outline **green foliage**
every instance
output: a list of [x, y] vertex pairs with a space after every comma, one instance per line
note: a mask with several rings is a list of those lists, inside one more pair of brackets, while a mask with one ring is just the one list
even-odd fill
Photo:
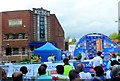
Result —
[[73, 45], [74, 44], [76, 44], [76, 39], [74, 37], [71, 42], [68, 43]]
[[120, 32], [118, 35], [118, 39], [120, 42]]
[[76, 39], [74, 38], [73, 37], [72, 42], [76, 42]]
[[69, 44], [73, 45], [77, 43], [75, 42], [69, 42]]
[[64, 40], [67, 42], [69, 42], [70, 37], [69, 36]]
[[71, 39], [69, 36], [65, 39], [66, 43], [67, 41], [68, 43], [74, 45], [72, 44], [76, 44], [76, 38], [72, 38], [72, 41], [70, 42], [69, 43], [69, 39]]
[[17, 61], [17, 63], [26, 62], [30, 61], [30, 59], [29, 58], [25, 58], [19, 61]]
[[83, 56], [79, 53], [77, 57], [77, 60], [80, 60], [82, 57]]
[[118, 38], [118, 34], [116, 33], [112, 33], [109, 37], [113, 40]]
[[118, 56], [120, 56], [120, 53], [115, 54]]

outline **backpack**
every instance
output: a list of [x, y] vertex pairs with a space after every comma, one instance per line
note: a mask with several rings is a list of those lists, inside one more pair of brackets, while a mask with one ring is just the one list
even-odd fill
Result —
[[111, 66], [118, 65], [119, 65], [119, 62], [116, 60], [110, 60], [111, 62]]

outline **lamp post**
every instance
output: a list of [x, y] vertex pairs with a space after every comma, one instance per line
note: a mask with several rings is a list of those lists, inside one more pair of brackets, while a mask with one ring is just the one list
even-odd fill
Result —
[[118, 24], [118, 33], [120, 33], [120, 17], [119, 19], [114, 22], [117, 22]]

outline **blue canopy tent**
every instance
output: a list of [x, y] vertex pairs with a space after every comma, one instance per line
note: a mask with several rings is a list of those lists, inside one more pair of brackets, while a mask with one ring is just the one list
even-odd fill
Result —
[[56, 61], [60, 61], [61, 59], [61, 50], [57, 48], [53, 45], [51, 43], [47, 42], [46, 44], [41, 47], [34, 50], [34, 55], [38, 55], [42, 57], [42, 62], [47, 62], [48, 60], [47, 59], [49, 55], [54, 54], [55, 58], [56, 56]]

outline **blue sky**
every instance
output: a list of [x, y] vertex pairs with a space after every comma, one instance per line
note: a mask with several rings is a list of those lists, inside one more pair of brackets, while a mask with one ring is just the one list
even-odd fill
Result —
[[0, 12], [4, 11], [21, 10], [28, 10], [28, 9], [32, 10], [32, 8], [39, 8], [43, 7], [43, 8], [48, 10], [52, 13], [50, 14], [56, 14], [57, 17], [63, 28], [65, 32], [65, 37], [77, 38], [81, 38], [81, 36], [83, 36], [89, 33], [96, 32], [96, 33], [100, 33], [104, 34], [108, 36], [113, 33], [118, 31], [118, 23], [114, 21], [118, 20], [118, 3], [120, 0], [1, 0], [0, 3]]

